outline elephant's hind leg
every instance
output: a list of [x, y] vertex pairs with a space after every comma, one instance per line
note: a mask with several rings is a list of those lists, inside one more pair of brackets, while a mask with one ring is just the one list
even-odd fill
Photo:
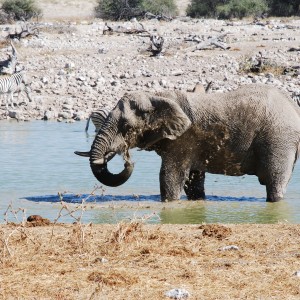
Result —
[[190, 200], [194, 200], [205, 199], [205, 191], [204, 187], [205, 175], [205, 171], [191, 170], [189, 175], [189, 179], [185, 182], [184, 189], [188, 199]]
[[[292, 173], [295, 161], [295, 153], [291, 152], [289, 153], [285, 153], [280, 156], [273, 157], [268, 160], [268, 164], [266, 167], [264, 179], [260, 180], [266, 185], [267, 199], [265, 199], [269, 202], [276, 202], [281, 200], [284, 198], [284, 194]], [[282, 159], [278, 159], [278, 157], [282, 157]]]

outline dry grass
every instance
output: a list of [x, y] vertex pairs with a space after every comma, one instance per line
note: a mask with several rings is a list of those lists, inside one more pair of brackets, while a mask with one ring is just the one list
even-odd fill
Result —
[[[217, 224], [197, 225], [148, 225], [133, 221], [114, 225], [95, 225], [91, 224], [86, 227], [84, 240], [80, 239], [82, 231], [81, 225], [51, 224], [47, 226], [26, 227], [26, 222], [20, 231], [15, 229], [21, 225], [9, 224], [0, 226], [1, 280], [1, 295], [3, 299], [165, 299], [164, 293], [173, 288], [184, 288], [190, 292], [192, 299], [300, 299], [300, 278], [293, 274], [300, 269], [299, 250], [300, 226], [283, 224], [269, 225], [221, 225]], [[236, 245], [240, 250], [220, 250], [225, 246]], [[7, 251], [7, 245], [11, 252]]]
[[250, 73], [254, 74], [267, 73], [271, 73], [277, 76], [282, 75], [283, 75], [286, 68], [286, 66], [281, 65], [269, 59], [262, 59], [263, 63], [259, 66], [256, 65], [256, 62], [253, 62], [251, 57], [245, 57], [240, 64], [240, 72], [246, 74]]

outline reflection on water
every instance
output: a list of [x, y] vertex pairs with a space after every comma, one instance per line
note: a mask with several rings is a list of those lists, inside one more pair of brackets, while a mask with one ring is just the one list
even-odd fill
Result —
[[184, 224], [191, 223], [189, 224], [198, 223], [217, 223], [221, 220], [225, 220], [224, 223], [274, 223], [287, 221], [291, 222], [291, 211], [288, 202], [283, 202], [272, 204], [259, 201], [257, 202], [239, 201], [232, 203], [222, 201], [222, 202], [199, 201], [197, 204], [183, 208], [174, 209], [170, 210], [166, 209], [161, 212], [160, 216], [163, 223], [177, 223]]
[[[21, 207], [26, 208], [27, 214], [40, 214], [54, 221], [61, 207], [59, 193], [63, 196], [63, 201], [74, 207], [84, 199], [89, 203], [83, 216], [84, 222], [105, 223], [114, 223], [124, 219], [141, 218], [154, 223], [210, 223], [214, 222], [231, 223], [275, 223], [279, 221], [295, 223], [300, 223], [300, 163], [297, 164], [284, 201], [277, 203], [265, 203], [265, 188], [259, 185], [256, 176], [233, 177], [207, 174], [206, 191], [209, 196], [206, 201], [187, 201], [183, 195], [182, 200], [171, 203], [160, 203], [159, 198], [159, 178], [160, 159], [154, 152], [132, 151], [132, 156], [135, 163], [135, 168], [132, 176], [125, 184], [118, 188], [100, 187], [93, 196], [89, 196], [97, 183], [90, 169], [88, 160], [74, 155], [75, 150], [89, 150], [94, 137], [84, 135], [85, 122], [77, 122], [73, 124], [37, 121], [28, 122], [0, 121], [0, 155], [1, 159], [0, 200], [0, 213], [4, 212], [12, 200], [14, 207]], [[112, 171], [116, 172], [122, 168], [124, 162], [119, 158], [115, 158], [110, 165]], [[64, 217], [59, 221], [70, 222], [75, 220], [66, 212]]]

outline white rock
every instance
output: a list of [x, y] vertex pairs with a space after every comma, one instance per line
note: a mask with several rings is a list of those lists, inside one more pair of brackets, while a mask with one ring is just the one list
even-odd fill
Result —
[[239, 250], [239, 247], [235, 245], [227, 245], [229, 246], [225, 246], [219, 249], [219, 250], [223, 251], [234, 250]]
[[175, 299], [187, 299], [190, 295], [190, 294], [187, 290], [183, 289], [173, 289], [171, 290], [166, 292], [165, 295], [170, 298]]
[[47, 77], [43, 77], [42, 76], [41, 81], [43, 84], [48, 84], [49, 82], [49, 81]]
[[299, 277], [300, 277], [300, 270], [296, 271], [293, 275]]
[[75, 68], [75, 64], [72, 62], [68, 62], [70, 63], [66, 63], [65, 66], [66, 69], [70, 69]]

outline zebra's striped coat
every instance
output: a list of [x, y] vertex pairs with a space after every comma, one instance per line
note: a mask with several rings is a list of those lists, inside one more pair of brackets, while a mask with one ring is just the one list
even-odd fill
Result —
[[89, 118], [88, 118], [85, 130], [87, 133], [88, 129], [90, 120], [92, 120], [93, 123], [95, 127], [95, 132], [98, 132], [100, 128], [101, 128], [105, 121], [110, 111], [109, 110], [105, 108], [101, 108], [101, 109], [94, 111], [90, 114]]
[[23, 70], [10, 75], [0, 76], [0, 94], [2, 94], [6, 95], [6, 107], [8, 110], [10, 104], [12, 108], [14, 107], [13, 96], [16, 91], [19, 95], [23, 90], [25, 92], [29, 100], [31, 101], [30, 94], [29, 96], [30, 90], [30, 89], [28, 85], [25, 80], [25, 74], [24, 70]]

